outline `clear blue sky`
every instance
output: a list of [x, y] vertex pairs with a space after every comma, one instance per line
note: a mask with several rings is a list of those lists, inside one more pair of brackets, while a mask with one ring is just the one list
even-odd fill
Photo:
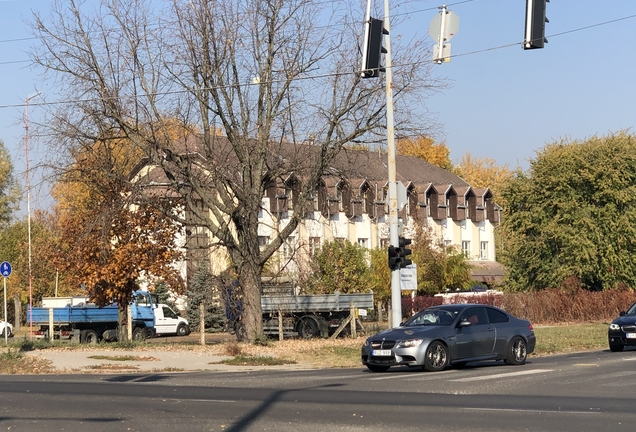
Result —
[[[636, 1], [554, 0], [548, 4], [547, 15], [550, 21], [546, 32], [549, 42], [544, 49], [525, 51], [520, 48], [524, 30], [525, 0], [459, 0], [446, 3], [460, 19], [459, 31], [451, 41], [453, 58], [450, 63], [434, 66], [435, 75], [449, 79], [451, 87], [427, 100], [427, 107], [437, 113], [441, 132], [438, 140], [445, 140], [456, 163], [467, 150], [474, 156], [496, 159], [497, 163], [526, 169], [530, 158], [547, 143], [563, 138], [581, 139], [629, 128], [636, 126]], [[0, 136], [9, 150], [17, 172], [24, 183], [25, 158], [23, 113], [25, 98], [41, 87], [38, 72], [29, 68], [27, 52], [34, 41], [24, 20], [30, 16], [32, 9], [47, 11], [50, 0], [0, 0]], [[392, 26], [392, 35], [415, 32], [429, 41], [428, 27], [442, 2], [420, 1], [409, 6], [413, 11], [399, 27]], [[36, 189], [32, 193], [32, 208], [45, 207], [50, 204], [46, 188]], [[31, 165], [36, 164], [43, 153], [37, 140], [31, 139]], [[37, 100], [33, 100], [29, 111], [32, 119], [38, 119]], [[598, 24], [631, 16], [631, 18], [603, 25]]]

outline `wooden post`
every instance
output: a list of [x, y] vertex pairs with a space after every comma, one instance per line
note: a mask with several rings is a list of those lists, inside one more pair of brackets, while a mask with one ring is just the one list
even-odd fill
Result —
[[53, 308], [49, 308], [49, 340], [52, 341], [54, 340], [54, 336], [53, 313]]
[[283, 323], [282, 306], [279, 304], [278, 309], [278, 325], [279, 341], [283, 341], [283, 331], [284, 330]]
[[357, 333], [356, 329], [357, 325], [357, 311], [354, 302], [350, 302], [350, 314], [351, 318], [350, 322], [351, 336], [353, 339], [357, 338]]
[[205, 303], [201, 302], [199, 306], [199, 310], [200, 338], [200, 344], [204, 347], [206, 343], [205, 336]]
[[132, 336], [133, 334], [132, 321], [132, 308], [130, 304], [127, 307], [127, 333], [128, 341], [132, 341], [133, 340]]

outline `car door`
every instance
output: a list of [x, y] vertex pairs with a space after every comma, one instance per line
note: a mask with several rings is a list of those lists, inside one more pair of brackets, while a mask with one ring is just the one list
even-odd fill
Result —
[[164, 329], [164, 333], [176, 334], [176, 330], [179, 322], [179, 318], [177, 314], [167, 305], [162, 305], [163, 315], [163, 322], [162, 324]]
[[470, 325], [464, 326], [458, 325], [456, 337], [456, 354], [454, 358], [471, 358], [492, 355], [495, 344], [496, 332], [494, 326], [489, 322], [488, 315], [484, 307], [470, 307], [463, 312], [458, 322], [466, 321], [470, 322]]
[[158, 305], [155, 310], [155, 330], [157, 334], [162, 334], [166, 333], [167, 329], [167, 328], [162, 305]]

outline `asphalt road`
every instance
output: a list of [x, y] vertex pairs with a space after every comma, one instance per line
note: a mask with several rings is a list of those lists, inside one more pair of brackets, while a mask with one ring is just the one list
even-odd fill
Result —
[[0, 429], [15, 431], [234, 431], [442, 431], [633, 431], [636, 423], [636, 350], [617, 353], [603, 351], [532, 359], [527, 365], [515, 367], [490, 362], [432, 374], [398, 367], [386, 373], [371, 373], [362, 368], [302, 371], [211, 372], [167, 374], [0, 376]]

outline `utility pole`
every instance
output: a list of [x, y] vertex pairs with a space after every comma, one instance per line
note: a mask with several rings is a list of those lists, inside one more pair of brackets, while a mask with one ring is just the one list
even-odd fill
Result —
[[[386, 41], [385, 45], [386, 51], [385, 59], [386, 65], [386, 113], [388, 160], [388, 196], [390, 245], [394, 247], [399, 247], [398, 217], [397, 184], [396, 155], [394, 121], [393, 104], [390, 32], [389, 0], [384, 0], [384, 27], [386, 31]], [[391, 269], [391, 327], [398, 327], [402, 320], [401, 290], [400, 287], [400, 269]]]
[[26, 160], [26, 178], [27, 200], [27, 221], [28, 243], [28, 271], [29, 293], [29, 298], [30, 312], [29, 317], [30, 339], [33, 340], [33, 329], [32, 310], [33, 306], [32, 285], [32, 271], [31, 248], [31, 220], [30, 197], [30, 190], [31, 192], [30, 184], [29, 161], [29, 128], [28, 111], [29, 101], [39, 95], [39, 92], [30, 96], [25, 99], [25, 138]]
[[[400, 265], [395, 266], [391, 265], [391, 254], [399, 253], [401, 257], [394, 262], [411, 263], [401, 256], [402, 251], [399, 237], [398, 214], [398, 191], [396, 161], [395, 133], [394, 129], [391, 50], [390, 45], [390, 31], [389, 0], [384, 0], [384, 20], [371, 18], [371, 0], [367, 0], [365, 19], [365, 29], [361, 78], [377, 78], [381, 72], [386, 72], [386, 114], [388, 166], [388, 195], [390, 246], [388, 252], [391, 271], [391, 327], [397, 327], [401, 323], [402, 315], [400, 276]], [[380, 66], [380, 57], [382, 53], [386, 54], [385, 59], [386, 67]], [[382, 44], [384, 35], [386, 36], [384, 48]]]

